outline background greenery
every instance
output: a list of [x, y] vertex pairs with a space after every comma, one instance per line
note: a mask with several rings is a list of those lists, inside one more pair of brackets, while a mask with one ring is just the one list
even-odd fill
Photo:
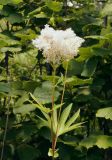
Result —
[[[41, 114], [37, 108], [32, 104], [29, 103], [29, 91], [33, 94], [49, 107], [51, 104], [51, 87], [50, 83], [52, 79], [52, 69], [50, 65], [45, 62], [40, 52], [32, 46], [31, 40], [37, 37], [46, 23], [57, 29], [65, 29], [71, 27], [75, 32], [78, 35], [85, 38], [85, 42], [79, 52], [79, 56], [74, 59], [69, 63], [68, 78], [64, 100], [66, 104], [73, 103], [73, 110], [71, 114], [80, 108], [81, 111], [79, 121], [86, 122], [83, 127], [65, 135], [60, 137], [58, 144], [60, 160], [112, 160], [112, 78], [112, 1], [100, 0], [82, 0], [70, 1], [75, 4], [73, 7], [69, 7], [66, 0], [59, 0], [55, 1], [49, 0], [0, 0], [0, 79], [0, 149], [3, 153], [3, 139], [6, 138], [5, 142], [3, 160], [44, 160], [51, 159], [47, 156], [50, 145], [50, 133], [48, 129], [42, 126], [39, 121], [37, 115]], [[62, 91], [62, 84], [60, 83], [56, 93], [56, 101], [60, 101], [60, 95]], [[57, 77], [59, 78], [64, 71], [64, 65], [61, 65], [57, 70]]]

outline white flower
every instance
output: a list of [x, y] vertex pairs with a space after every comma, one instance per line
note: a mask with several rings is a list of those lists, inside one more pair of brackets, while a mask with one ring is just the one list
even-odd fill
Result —
[[68, 61], [78, 54], [78, 50], [81, 45], [84, 41], [85, 40], [77, 36], [76, 35], [71, 28], [67, 29], [63, 31], [64, 30], [55, 30], [51, 27], [48, 26], [50, 25], [45, 25], [45, 28], [41, 30], [41, 35], [33, 41], [33, 45], [38, 48], [38, 49], [43, 51], [43, 55], [46, 59], [46, 61], [55, 65], [59, 65], [60, 63], [64, 61]]
[[73, 7], [74, 4], [70, 1], [67, 1], [67, 6], [69, 7]]

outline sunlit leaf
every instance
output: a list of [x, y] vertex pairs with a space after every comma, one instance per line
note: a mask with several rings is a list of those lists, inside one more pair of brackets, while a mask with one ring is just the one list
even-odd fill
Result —
[[60, 2], [50, 0], [46, 0], [46, 4], [48, 8], [56, 12], [57, 12], [61, 11], [62, 7], [62, 3]]
[[15, 107], [14, 106], [13, 111], [16, 115], [17, 113], [20, 114], [24, 114], [22, 115], [26, 114], [30, 114], [30, 112], [35, 110], [36, 109], [35, 105], [31, 104], [24, 104], [18, 107]]
[[[55, 150], [54, 154], [54, 158], [60, 157], [59, 156], [58, 150], [59, 149]], [[48, 156], [53, 157], [53, 151], [50, 147], [48, 154]]]
[[96, 145], [97, 146], [100, 148], [104, 148], [105, 149], [109, 147], [112, 147], [112, 136], [102, 135], [91, 135], [91, 136], [83, 140], [82, 141], [80, 144], [82, 146], [87, 147], [85, 148], [90, 148]]
[[98, 110], [96, 114], [97, 117], [102, 117], [107, 119], [111, 119], [112, 121], [112, 107], [106, 107], [108, 108], [103, 108]]
[[59, 134], [61, 131], [62, 133], [65, 125], [65, 121], [66, 122], [69, 116], [72, 106], [72, 104], [71, 104], [65, 108], [61, 114], [59, 122]]
[[67, 121], [66, 126], [67, 127], [68, 127], [74, 123], [77, 118], [78, 118], [80, 113], [80, 109]]

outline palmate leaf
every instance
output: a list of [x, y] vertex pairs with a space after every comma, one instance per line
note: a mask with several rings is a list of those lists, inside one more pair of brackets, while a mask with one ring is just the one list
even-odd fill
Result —
[[[59, 123], [58, 136], [62, 135], [63, 134], [73, 130], [82, 126], [80, 125], [84, 123], [85, 122], [73, 124], [79, 116], [80, 112], [80, 110], [79, 110], [70, 118], [69, 119], [71, 108], [72, 108], [72, 104], [69, 105], [69, 106], [64, 109], [60, 117]], [[68, 122], [67, 120], [68, 118]]]
[[68, 127], [73, 124], [75, 120], [79, 117], [80, 113], [80, 109], [67, 121], [66, 126], [67, 127]]
[[43, 118], [39, 116], [36, 116], [39, 118], [40, 122], [38, 125], [39, 130], [40, 128], [45, 126], [49, 128], [49, 124], [48, 121]]
[[[81, 126], [84, 122], [74, 124], [74, 123], [79, 116], [80, 112], [80, 110], [79, 110], [70, 118], [69, 118], [72, 107], [72, 104], [68, 105], [63, 111], [60, 116], [59, 122], [58, 119], [58, 114], [57, 109], [61, 107], [64, 104], [54, 105], [54, 109], [52, 110], [49, 110], [51, 109], [45, 107], [41, 104], [38, 101], [32, 94], [30, 94], [34, 101], [38, 103], [33, 105], [36, 105], [39, 110], [40, 110], [43, 115], [42, 117], [38, 116], [36, 116], [40, 119], [40, 123], [39, 128], [43, 127], [44, 126], [48, 127], [51, 131], [52, 128], [55, 135], [57, 134], [57, 137], [63, 134], [73, 130], [77, 128], [81, 127]], [[51, 112], [53, 111], [53, 117], [52, 117], [48, 114]], [[53, 125], [53, 128], [50, 127], [52, 127]], [[52, 123], [52, 126], [51, 125]]]
[[53, 112], [53, 129], [54, 133], [56, 133], [58, 122], [57, 111], [56, 108]]
[[102, 117], [106, 119], [111, 119], [112, 121], [112, 107], [106, 107], [108, 108], [103, 108], [98, 110], [96, 114], [96, 117]]
[[80, 127], [83, 127], [81, 125], [86, 122], [80, 122], [82, 123], [77, 123], [71, 126], [67, 127], [66, 126], [62, 132], [60, 132], [60, 136], [61, 135], [68, 132], [72, 131]]
[[72, 104], [71, 104], [65, 108], [60, 117], [59, 124], [59, 132], [62, 132], [65, 126], [65, 122], [66, 122], [69, 116], [72, 106]]

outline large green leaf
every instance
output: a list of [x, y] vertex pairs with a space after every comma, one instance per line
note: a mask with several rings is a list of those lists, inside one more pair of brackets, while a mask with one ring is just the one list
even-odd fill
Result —
[[112, 121], [112, 107], [106, 107], [108, 108], [103, 108], [98, 110], [96, 114], [97, 117], [102, 117], [107, 119], [111, 119]]
[[3, 52], [4, 53], [9, 51], [10, 52], [15, 53], [13, 52], [17, 53], [15, 52], [20, 52], [21, 50], [21, 48], [19, 47], [3, 47], [2, 49], [1, 47], [1, 52]]
[[22, 0], [1, 0], [0, 3], [1, 5], [5, 5], [13, 3], [15, 4], [19, 4], [19, 3], [24, 1]]
[[[52, 95], [53, 97], [52, 92], [52, 88], [53, 86], [51, 82], [45, 81], [47, 82], [43, 82], [42, 85], [42, 86], [36, 88], [33, 94], [35, 97], [36, 98], [38, 99], [40, 103], [44, 104], [47, 103], [51, 103], [52, 101]], [[55, 91], [54, 97], [54, 101], [56, 101], [58, 99], [59, 95], [60, 95], [58, 91]]]
[[57, 12], [61, 11], [62, 7], [62, 3], [60, 2], [55, 1], [51, 0], [46, 0], [46, 3], [47, 7], [55, 12]]
[[1, 0], [0, 3], [2, 5], [7, 5], [7, 4], [12, 2], [12, 0]]
[[22, 2], [24, 1], [22, 0], [10, 0], [13, 2], [11, 3], [18, 4]]
[[30, 114], [30, 112], [35, 110], [36, 109], [35, 105], [31, 104], [25, 104], [21, 105], [19, 107], [15, 107], [14, 106], [13, 111], [16, 115], [18, 113], [23, 115], [28, 114]]
[[50, 111], [50, 109], [45, 107], [38, 99], [39, 98], [37, 98], [32, 94], [30, 92], [30, 94], [32, 98], [37, 104], [35, 104], [31, 101], [30, 100], [31, 104], [32, 104], [40, 110], [41, 110], [41, 112], [49, 113]]
[[79, 49], [79, 52], [80, 56], [76, 59], [78, 62], [82, 62], [82, 61], [86, 60], [94, 55], [92, 52], [92, 48], [90, 47], [84, 47], [86, 48], [83, 47]]
[[5, 18], [12, 24], [16, 23], [20, 23], [24, 20], [23, 19], [21, 14], [13, 14], [15, 13], [11, 14], [7, 17]]
[[112, 136], [100, 135], [91, 135], [90, 137], [86, 138], [85, 139], [81, 141], [80, 145], [86, 147], [86, 148], [90, 148], [94, 146], [98, 146], [100, 148], [104, 148], [105, 149], [111, 147], [112, 147]]
[[0, 82], [0, 92], [10, 92], [11, 91], [11, 87], [9, 83]]
[[[68, 76], [79, 75], [81, 74], [83, 67], [83, 62], [79, 62], [73, 59], [74, 60], [69, 61], [68, 66], [67, 74]], [[66, 68], [66, 64], [64, 62], [63, 64], [64, 70]]]
[[66, 78], [65, 83], [66, 81], [66, 84], [73, 86], [77, 86], [82, 85], [91, 84], [92, 82], [92, 78], [86, 79], [82, 79], [75, 76], [73, 76], [69, 78]]
[[13, 59], [12, 60], [13, 64], [19, 64], [21, 66], [25, 67], [29, 68], [27, 67], [32, 68], [33, 68], [37, 61], [36, 59], [37, 53], [37, 49], [32, 49], [30, 50], [29, 50], [23, 53], [17, 54], [15, 54]]
[[95, 71], [97, 66], [98, 60], [96, 57], [93, 57], [89, 59], [85, 62], [83, 71], [82, 71], [81, 75], [87, 77], [89, 77], [93, 75]]

